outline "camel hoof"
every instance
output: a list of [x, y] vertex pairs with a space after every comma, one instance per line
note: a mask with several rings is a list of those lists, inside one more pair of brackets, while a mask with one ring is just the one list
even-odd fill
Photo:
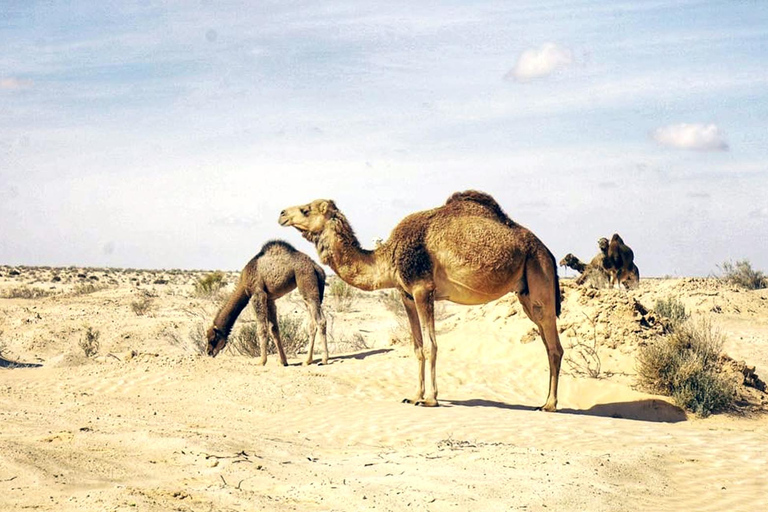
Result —
[[406, 398], [402, 400], [402, 403], [412, 404], [413, 405], [425, 407], [438, 407], [439, 403], [435, 400], [431, 400], [419, 399], [415, 400]]
[[556, 412], [556, 405], [552, 404], [546, 404], [542, 406], [537, 408], [536, 410], [548, 412]]
[[312, 364], [312, 360], [307, 360], [302, 363], [302, 366], [308, 366]]

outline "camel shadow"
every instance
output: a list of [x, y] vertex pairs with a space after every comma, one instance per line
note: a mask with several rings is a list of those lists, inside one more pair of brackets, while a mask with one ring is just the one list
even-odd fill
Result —
[[[558, 409], [558, 413], [565, 414], [583, 415], [624, 419], [639, 421], [665, 423], [675, 423], [687, 420], [687, 415], [683, 409], [660, 399], [644, 399], [635, 401], [596, 404], [588, 409], [572, 409], [568, 408]], [[535, 407], [487, 400], [472, 399], [470, 400], [445, 400], [444, 402], [453, 406], [476, 407], [493, 407], [512, 410], [533, 411], [539, 409]]]
[[[394, 350], [390, 348], [382, 348], [380, 349], [374, 349], [350, 354], [329, 356], [328, 361], [328, 365], [332, 365], [336, 362], [342, 362], [345, 360], [363, 360], [371, 356], [388, 353]], [[293, 363], [288, 366], [301, 366], [303, 363]], [[314, 357], [313, 364], [320, 364], [317, 358]]]
[[11, 369], [22, 368], [36, 368], [44, 366], [38, 363], [24, 363], [13, 361], [8, 360], [4, 358], [0, 357], [0, 368], [7, 368]]

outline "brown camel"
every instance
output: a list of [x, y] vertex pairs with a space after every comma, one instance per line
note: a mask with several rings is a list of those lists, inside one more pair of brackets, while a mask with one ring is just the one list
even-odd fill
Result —
[[[528, 317], [537, 325], [548, 354], [550, 373], [548, 398], [542, 408], [547, 411], [556, 411], [559, 374], [563, 352], [559, 339], [556, 319], [560, 312], [561, 299], [555, 259], [543, 243], [530, 231], [511, 220], [489, 194], [473, 191], [453, 194], [443, 206], [409, 215], [396, 226], [387, 241], [372, 252], [361, 247], [349, 223], [332, 200], [317, 200], [305, 205], [291, 207], [281, 212], [279, 223], [284, 226], [293, 226], [308, 240], [315, 244], [322, 262], [328, 265], [348, 284], [364, 290], [395, 288], [399, 290], [410, 324], [415, 354], [418, 360], [418, 388], [414, 398], [405, 402], [428, 406], [437, 406], [436, 358], [437, 354], [434, 317], [434, 300], [446, 300], [465, 305], [483, 304], [515, 291]], [[425, 395], [425, 368], [424, 337], [429, 340], [431, 390]]]
[[325, 351], [322, 361], [326, 365], [328, 361], [328, 352], [326, 334], [326, 320], [321, 307], [325, 283], [325, 271], [306, 254], [298, 251], [285, 241], [276, 240], [267, 242], [260, 251], [243, 269], [235, 290], [217, 314], [212, 325], [207, 332], [207, 354], [214, 357], [225, 347], [229, 335], [238, 316], [248, 303], [252, 302], [256, 315], [257, 331], [259, 339], [262, 365], [266, 364], [267, 354], [268, 327], [277, 348], [281, 364], [287, 367], [287, 361], [280, 337], [278, 326], [275, 301], [298, 287], [300, 293], [307, 307], [310, 316], [309, 345], [308, 356], [304, 364], [308, 365], [312, 363], [315, 337], [318, 330]]
[[619, 233], [614, 233], [608, 246], [606, 257], [604, 261], [604, 266], [607, 270], [610, 276], [610, 282], [611, 286], [619, 285], [620, 288], [623, 283], [628, 289], [639, 282], [639, 271], [634, 263], [634, 254], [631, 248], [625, 244]]
[[589, 281], [596, 287], [602, 287], [609, 277], [605, 265], [605, 258], [607, 257], [608, 241], [605, 237], [598, 240], [598, 246], [600, 251], [589, 263], [585, 263], [570, 252], [558, 263], [562, 266], [566, 266], [575, 270], [581, 274], [576, 280], [576, 284], [581, 285]]

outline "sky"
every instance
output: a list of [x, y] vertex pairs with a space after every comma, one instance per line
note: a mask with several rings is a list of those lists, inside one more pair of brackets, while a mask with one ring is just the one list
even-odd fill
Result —
[[409, 213], [438, 206], [454, 191], [476, 189], [491, 193], [513, 219], [534, 231], [559, 260], [568, 251], [587, 261], [597, 252], [597, 239], [618, 232], [633, 249], [642, 276], [704, 276], [716, 274], [723, 261], [747, 259], [756, 268], [768, 271], [768, 3], [761, 1], [508, 1], [192, 1], [3, 0], [0, 4], [0, 264], [233, 270], [242, 268], [267, 240], [281, 237], [316, 258], [315, 249], [294, 230], [277, 225], [280, 210], [320, 198], [333, 199], [353, 225], [363, 246], [371, 247]]

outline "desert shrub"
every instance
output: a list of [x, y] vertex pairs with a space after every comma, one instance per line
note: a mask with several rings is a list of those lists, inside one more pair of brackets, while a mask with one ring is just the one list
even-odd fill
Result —
[[734, 263], [727, 261], [718, 266], [722, 272], [721, 279], [730, 284], [751, 290], [762, 289], [768, 287], [768, 279], [762, 271], [754, 270], [748, 260], [741, 260]]
[[[579, 341], [570, 345], [565, 353], [564, 359], [569, 368], [570, 373], [574, 375], [585, 376], [596, 379], [602, 377], [602, 364], [598, 352], [599, 343], [598, 342], [596, 320], [588, 317], [587, 318], [592, 327], [592, 336], [590, 340], [583, 341]], [[538, 336], [538, 331], [534, 333]]]
[[202, 297], [216, 297], [222, 289], [226, 286], [225, 275], [222, 271], [216, 271], [207, 274], [197, 279], [194, 285], [196, 295]]
[[96, 330], [89, 326], [86, 326], [85, 332], [79, 343], [80, 348], [82, 349], [86, 357], [91, 357], [97, 354], [100, 346], [99, 340], [100, 336], [100, 331]]
[[105, 289], [109, 286], [102, 284], [96, 284], [92, 282], [77, 284], [70, 293], [70, 295], [77, 296], [86, 295], [91, 294]]
[[207, 348], [206, 327], [206, 323], [201, 320], [195, 323], [189, 330], [186, 338], [180, 335], [177, 331], [177, 326], [174, 324], [167, 325], [162, 328], [160, 334], [168, 340], [171, 345], [178, 347], [186, 351], [190, 350], [194, 353], [201, 354], [205, 354]]
[[333, 298], [336, 310], [344, 312], [350, 310], [355, 294], [354, 288], [338, 277], [333, 277], [327, 290], [329, 296]]
[[143, 294], [139, 298], [131, 302], [131, 308], [134, 313], [138, 316], [142, 316], [148, 314], [152, 308], [153, 304], [153, 298], [147, 294]]
[[735, 384], [723, 373], [719, 363], [724, 338], [718, 331], [714, 330], [707, 320], [696, 322], [689, 321], [679, 324], [673, 333], [659, 338], [654, 342], [642, 348], [638, 355], [638, 376], [641, 386], [651, 391], [673, 397], [676, 404], [691, 412], [704, 417], [712, 413], [727, 410], [733, 406], [735, 399]]
[[678, 300], [672, 297], [665, 299], [660, 299], [656, 301], [654, 309], [656, 313], [667, 320], [667, 326], [669, 331], [674, 331], [677, 326], [688, 320], [690, 315], [686, 310], [684, 304]]
[[[278, 316], [278, 328], [283, 348], [287, 356], [294, 356], [307, 346], [309, 339], [308, 330], [300, 317], [292, 315]], [[244, 324], [230, 336], [229, 344], [236, 353], [254, 358], [260, 356], [260, 350], [257, 322], [250, 322]], [[277, 354], [277, 347], [271, 335], [267, 345], [267, 355]]]
[[390, 289], [381, 294], [381, 300], [386, 309], [400, 315], [400, 314], [405, 315], [405, 309], [403, 305], [401, 295], [399, 291], [394, 289]]
[[52, 294], [50, 291], [35, 287], [22, 286], [20, 287], [16, 287], [5, 290], [2, 294], [3, 298], [16, 299], [14, 298], [27, 299], [38, 299], [50, 296]]

